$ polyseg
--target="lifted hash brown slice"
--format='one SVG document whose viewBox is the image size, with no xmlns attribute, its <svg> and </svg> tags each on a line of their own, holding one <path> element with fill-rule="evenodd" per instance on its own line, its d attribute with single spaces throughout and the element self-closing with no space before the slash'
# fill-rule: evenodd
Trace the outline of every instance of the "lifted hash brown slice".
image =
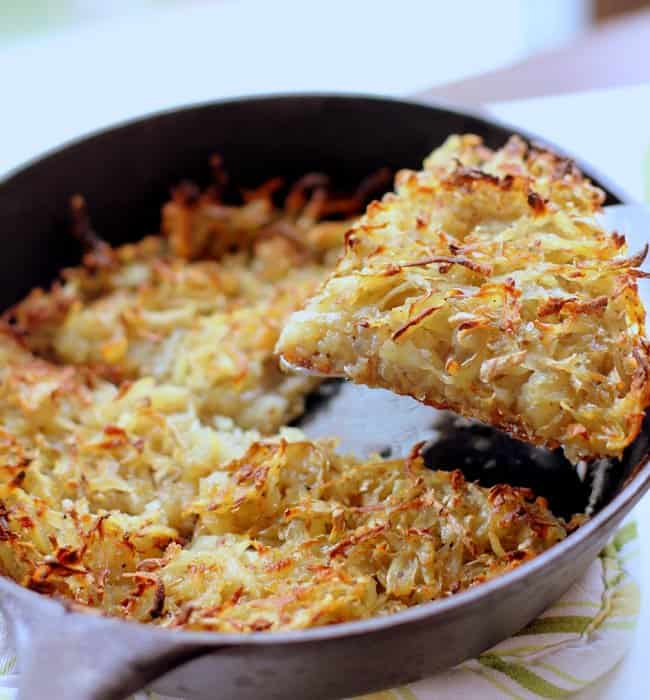
<svg viewBox="0 0 650 700">
<path fill-rule="evenodd" d="M 513 138 L 499 151 L 489 151 L 476 136 L 453 136 L 427 159 L 421 172 L 403 171 L 396 177 L 396 191 L 369 206 L 363 218 L 346 233 L 346 253 L 323 287 L 285 326 L 276 349 L 288 365 L 324 375 L 345 376 L 358 383 L 383 387 L 497 426 L 522 439 L 552 448 L 562 446 L 569 460 L 619 455 L 639 432 L 644 409 L 649 403 L 648 352 L 644 323 L 645 316 L 636 284 L 645 253 L 627 258 L 624 237 L 599 228 L 594 218 L 604 194 L 584 179 L 572 163 Z"/>
</svg>

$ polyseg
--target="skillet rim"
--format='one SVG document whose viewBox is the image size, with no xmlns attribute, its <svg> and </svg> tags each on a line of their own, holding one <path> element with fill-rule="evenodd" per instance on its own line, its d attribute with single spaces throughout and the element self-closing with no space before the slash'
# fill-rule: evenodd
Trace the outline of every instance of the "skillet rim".
<svg viewBox="0 0 650 700">
<path fill-rule="evenodd" d="M 564 540 L 536 557 L 501 576 L 449 597 L 420 604 L 396 613 L 328 626 L 277 632 L 258 632 L 250 635 L 163 628 L 114 617 L 99 617 L 103 624 L 116 630 L 147 630 L 151 637 L 218 648 L 244 646 L 289 645 L 323 641 L 374 633 L 411 623 L 456 617 L 462 615 L 465 609 L 486 599 L 497 596 L 510 588 L 552 566 L 553 562 L 569 555 L 601 531 L 609 529 L 613 520 L 626 514 L 650 488 L 650 451 L 635 467 L 634 477 L 626 483 L 618 494 L 584 525 Z M 117 122 L 66 141 L 12 168 L 0 177 L 0 188 L 33 168 L 41 167 L 67 150 L 107 134 L 175 114 L 232 104 L 275 101 L 324 100 L 343 102 L 359 100 L 417 107 L 433 112 L 478 120 L 487 128 L 494 127 L 522 135 L 527 141 L 537 141 L 564 155 L 571 156 L 551 142 L 514 125 L 488 116 L 476 110 L 454 108 L 442 101 L 423 98 L 402 98 L 365 93 L 302 92 L 298 93 L 271 93 L 182 104 Z M 12 579 L 0 575 L 0 591 L 6 591 L 15 599 L 31 607 L 48 607 L 54 605 L 79 619 L 89 614 L 71 609 L 64 600 L 49 597 L 21 586 Z M 623 203 L 631 201 L 631 197 L 606 177 L 580 159 L 572 158 L 581 169 L 600 183 L 613 198 Z M 11 610 L 6 611 L 11 618 L 20 613 Z"/>
<path fill-rule="evenodd" d="M 635 200 L 623 189 L 586 161 L 571 154 L 551 141 L 509 122 L 489 115 L 478 109 L 459 107 L 439 99 L 430 99 L 424 96 L 400 97 L 375 93 L 349 92 L 304 91 L 295 93 L 273 92 L 183 103 L 168 108 L 146 112 L 138 116 L 126 118 L 105 126 L 95 128 L 64 141 L 31 157 L 0 174 L 0 188 L 34 167 L 42 166 L 51 158 L 57 157 L 67 150 L 110 133 L 144 124 L 150 121 L 171 116 L 175 114 L 227 105 L 260 102 L 289 102 L 299 100 L 312 101 L 325 100 L 343 102 L 350 100 L 410 106 L 457 117 L 468 117 L 482 123 L 486 127 L 496 128 L 523 136 L 529 142 L 537 142 L 550 147 L 558 154 L 570 158 L 591 180 L 596 180 L 609 196 L 619 201 L 611 203 L 630 203 Z"/>
</svg>

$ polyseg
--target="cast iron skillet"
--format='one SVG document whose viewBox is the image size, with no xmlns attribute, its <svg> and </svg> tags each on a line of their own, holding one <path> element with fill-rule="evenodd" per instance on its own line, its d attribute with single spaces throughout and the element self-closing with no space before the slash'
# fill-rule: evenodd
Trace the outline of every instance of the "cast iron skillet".
<svg viewBox="0 0 650 700">
<path fill-rule="evenodd" d="M 650 443 L 650 424 L 620 462 L 603 465 L 606 488 L 594 495 L 590 475 L 582 482 L 559 455 L 528 448 L 484 427 L 470 426 L 442 416 L 438 441 L 429 451 L 429 459 L 442 469 L 466 465 L 466 474 L 487 484 L 504 478 L 515 484 L 533 483 L 559 513 L 584 509 L 590 498 L 596 514 L 590 522 L 549 551 L 507 575 L 447 599 L 415 607 L 396 615 L 304 631 L 243 636 L 166 630 L 70 611 L 66 606 L 0 578 L 0 602 L 8 618 L 18 648 L 22 675 L 21 700 L 117 700 L 148 684 L 160 692 L 196 699 L 233 698 L 241 699 L 309 697 L 315 700 L 350 696 L 413 681 L 475 655 L 517 631 L 552 603 L 586 570 L 626 514 L 650 486 L 650 468 L 644 467 Z M 61 267 L 79 260 L 79 250 L 64 230 L 69 195 L 82 191 L 89 204 L 95 229 L 115 244 L 158 230 L 159 209 L 171 185 L 184 178 L 208 180 L 208 155 L 221 152 L 234 181 L 250 185 L 274 175 L 296 176 L 315 169 L 330 173 L 340 184 L 355 182 L 379 167 L 414 167 L 451 132 L 476 132 L 492 146 L 499 146 L 513 129 L 475 116 L 419 103 L 360 96 L 310 95 L 244 99 L 197 106 L 152 116 L 85 138 L 20 169 L 0 185 L 0 230 L 5 238 L 0 263 L 0 304 L 3 308 L 21 298 L 34 285 L 47 284 Z M 499 470 L 488 469 L 484 453 L 473 449 L 475 436 L 488 440 Z M 588 167 L 580 166 L 608 191 L 608 205 L 622 201 L 619 193 Z M 337 432 L 345 434 L 344 415 Z M 369 424 L 366 428 L 381 431 L 381 426 Z M 382 421 L 377 413 L 367 421 Z"/>
</svg>

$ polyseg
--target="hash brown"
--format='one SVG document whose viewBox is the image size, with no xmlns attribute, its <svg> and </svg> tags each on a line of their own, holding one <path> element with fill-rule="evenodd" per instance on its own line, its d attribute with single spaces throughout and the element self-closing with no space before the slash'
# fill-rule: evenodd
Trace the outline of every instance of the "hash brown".
<svg viewBox="0 0 650 700">
<path fill-rule="evenodd" d="M 619 456 L 639 433 L 644 412 L 650 401 L 650 370 L 644 311 L 636 285 L 645 252 L 629 256 L 622 235 L 605 232 L 594 219 L 604 196 L 568 161 L 513 137 L 502 149 L 492 152 L 475 135 L 453 136 L 427 159 L 421 172 L 403 171 L 396 176 L 396 191 L 369 205 L 366 213 L 346 235 L 346 253 L 320 291 L 285 324 L 277 348 L 288 365 L 324 376 L 344 376 L 362 384 L 383 387 L 500 427 L 519 438 L 552 448 L 562 446 L 570 461 Z"/>
</svg>

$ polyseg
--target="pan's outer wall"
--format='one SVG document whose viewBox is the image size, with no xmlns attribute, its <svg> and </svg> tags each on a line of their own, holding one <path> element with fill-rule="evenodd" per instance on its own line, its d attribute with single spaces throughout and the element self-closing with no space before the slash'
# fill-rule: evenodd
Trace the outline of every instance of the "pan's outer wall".
<svg viewBox="0 0 650 700">
<path fill-rule="evenodd" d="M 0 260 L 0 309 L 16 302 L 34 286 L 48 284 L 62 267 L 77 262 L 80 249 L 65 231 L 69 197 L 78 192 L 86 197 L 96 232 L 114 244 L 159 231 L 160 204 L 168 197 L 170 187 L 187 177 L 205 183 L 209 178 L 208 157 L 215 152 L 222 154 L 234 182 L 254 185 L 274 175 L 298 176 L 315 169 L 331 174 L 337 182 L 353 184 L 377 168 L 387 166 L 393 169 L 420 166 L 422 159 L 451 133 L 473 132 L 481 135 L 490 146 L 500 146 L 513 130 L 480 118 L 422 104 L 368 97 L 315 95 L 256 98 L 202 105 L 147 117 L 76 142 L 24 168 L 0 185 L 0 230 L 4 238 Z M 608 204 L 620 201 L 608 187 Z"/>
</svg>

